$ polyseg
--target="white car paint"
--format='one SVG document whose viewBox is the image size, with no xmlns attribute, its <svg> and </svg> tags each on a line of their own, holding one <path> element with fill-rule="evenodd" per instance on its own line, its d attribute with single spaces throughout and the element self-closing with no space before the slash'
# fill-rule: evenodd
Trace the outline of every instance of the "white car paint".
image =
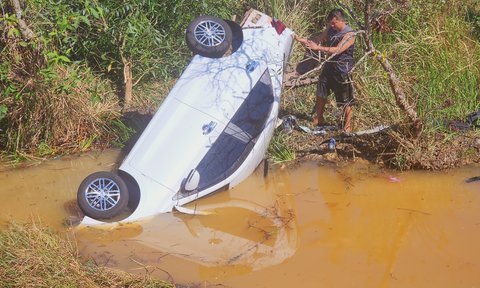
<svg viewBox="0 0 480 288">
<path fill-rule="evenodd" d="M 119 168 L 133 177 L 140 188 L 140 198 L 137 208 L 126 218 L 118 222 L 130 222 L 152 216 L 159 213 L 170 212 L 176 206 L 180 206 L 213 192 L 223 187 L 231 188 L 249 176 L 262 161 L 275 127 L 278 114 L 283 78 L 283 70 L 289 58 L 293 42 L 293 32 L 287 28 L 280 35 L 269 22 L 263 22 L 260 27 L 243 26 L 243 42 L 237 51 L 228 56 L 215 59 L 195 55 L 136 143 Z M 182 182 L 201 161 L 224 132 L 240 141 L 248 141 L 252 137 L 231 123 L 232 118 L 239 109 L 263 74 L 270 79 L 273 90 L 273 102 L 267 119 L 252 149 L 239 167 L 224 179 L 204 189 L 185 197 L 179 197 L 179 192 L 182 188 Z M 85 216 L 81 224 L 92 225 L 105 223 Z"/>
</svg>

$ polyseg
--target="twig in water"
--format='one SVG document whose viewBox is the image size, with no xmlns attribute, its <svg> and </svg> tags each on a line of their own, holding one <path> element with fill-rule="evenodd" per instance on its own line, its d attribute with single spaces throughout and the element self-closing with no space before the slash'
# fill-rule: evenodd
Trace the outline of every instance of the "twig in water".
<svg viewBox="0 0 480 288">
<path fill-rule="evenodd" d="M 396 208 L 399 210 L 403 210 L 411 212 L 420 213 L 426 215 L 433 215 L 430 213 L 418 210 L 405 208 Z"/>
<path fill-rule="evenodd" d="M 136 268 L 139 269 L 145 269 L 145 275 L 146 275 L 150 276 L 155 270 L 159 270 L 163 272 L 168 275 L 167 281 L 174 282 L 174 279 L 172 275 L 167 271 L 157 266 L 154 266 L 146 265 L 132 258 L 130 258 L 130 260 L 142 267 Z M 147 270 L 150 268 L 154 268 L 153 269 L 152 271 Z"/>
</svg>

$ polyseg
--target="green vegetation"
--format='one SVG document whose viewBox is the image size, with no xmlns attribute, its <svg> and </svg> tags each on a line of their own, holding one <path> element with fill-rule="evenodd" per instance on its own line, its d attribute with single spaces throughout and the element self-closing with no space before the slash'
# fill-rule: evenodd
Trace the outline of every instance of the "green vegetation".
<svg viewBox="0 0 480 288">
<path fill-rule="evenodd" d="M 467 11 L 462 3 L 454 1 L 415 1 L 409 5 L 415 5 L 416 9 L 401 11 L 391 15 L 389 24 L 393 29 L 392 33 L 378 34 L 376 38 L 377 49 L 385 54 L 394 65 L 403 81 L 403 86 L 411 98 L 410 102 L 416 104 L 418 113 L 425 123 L 426 133 L 442 128 L 442 120 L 463 119 L 468 112 L 480 110 L 479 92 L 480 82 L 480 43 L 472 38 L 470 22 L 463 21 Z M 370 63 L 366 63 L 357 74 L 362 83 L 361 98 L 365 102 L 369 102 L 370 98 L 395 106 L 388 92 L 388 88 L 380 86 L 382 82 L 387 85 L 381 70 L 374 67 L 368 67 Z M 378 120 L 388 118 L 392 122 L 398 122 L 398 116 L 388 110 L 384 114 L 370 113 L 371 116 L 377 115 Z M 457 8 L 451 10 L 452 5 Z"/>
<path fill-rule="evenodd" d="M 277 164 L 290 161 L 295 160 L 296 154 L 293 148 L 289 146 L 290 140 L 288 136 L 281 133 L 279 133 L 273 137 L 270 144 L 269 148 L 268 153 L 273 162 Z"/>
<path fill-rule="evenodd" d="M 469 148 L 471 142 L 462 143 L 459 137 L 475 138 L 480 136 L 478 132 L 472 131 L 459 135 L 457 131 L 451 131 L 445 124 L 449 121 L 465 121 L 467 114 L 480 110 L 480 38 L 475 37 L 475 25 L 465 20 L 469 7 L 473 7 L 474 1 L 410 1 L 408 9 L 402 6 L 388 17 L 386 24 L 393 29 L 388 33 L 376 33 L 374 38 L 377 49 L 388 58 L 401 78 L 403 88 L 424 124 L 423 134 L 417 139 L 411 139 L 409 131 L 405 129 L 405 115 L 397 107 L 382 69 L 370 62 L 363 63 L 355 75 L 359 87 L 358 96 L 361 102 L 357 119 L 361 119 L 360 125 L 367 127 L 377 123 L 396 124 L 399 128 L 391 133 L 393 141 L 397 143 L 396 153 L 391 164 L 400 168 L 414 167 L 431 169 L 451 167 L 461 162 L 464 155 L 461 151 Z M 458 155 L 454 161 L 449 154 Z"/>
<path fill-rule="evenodd" d="M 210 14 L 230 19 L 234 15 L 241 16 L 245 8 L 254 7 L 281 19 L 298 34 L 305 36 L 314 35 L 322 29 L 325 16 L 332 7 L 344 6 L 348 12 L 350 25 L 358 30 L 363 30 L 365 5 L 362 1 L 312 1 L 275 0 L 237 1 L 225 0 L 177 1 L 131 0 L 126 1 L 60 0 L 53 5 L 47 0 L 31 0 L 22 5 L 20 18 L 13 0 L 1 2 L 0 28 L 3 32 L 0 37 L 0 148 L 4 154 L 21 159 L 25 157 L 43 157 L 116 145 L 121 147 L 134 131 L 125 125 L 123 118 L 126 112 L 137 111 L 152 113 L 161 102 L 191 56 L 184 42 L 184 29 L 193 18 L 201 14 Z M 468 113 L 480 110 L 480 7 L 477 0 L 459 1 L 412 0 L 408 1 L 373 1 L 371 20 L 374 30 L 372 38 L 377 53 L 365 57 L 365 34 L 359 34 L 356 41 L 358 63 L 353 76 L 359 106 L 355 107 L 354 130 L 367 129 L 379 124 L 394 125 L 382 142 L 361 143 L 362 147 L 372 145 L 385 162 L 399 168 L 440 168 L 446 166 L 431 164 L 440 160 L 443 149 L 453 149 L 450 166 L 460 163 L 471 143 L 460 138 L 477 139 L 479 131 L 471 131 L 461 134 L 446 127 L 445 121 L 463 121 Z M 373 55 L 380 56 L 391 63 L 409 103 L 424 123 L 422 134 L 418 137 L 411 134 L 409 119 L 396 103 L 386 72 Z M 283 95 L 281 115 L 294 114 L 307 121 L 314 102 L 314 85 L 293 89 L 286 89 Z M 277 134 L 270 149 L 274 158 L 282 154 L 285 160 L 296 157 L 294 142 L 303 139 Z M 298 62 L 304 54 L 297 44 L 290 64 Z M 329 122 L 338 122 L 337 110 L 327 116 Z M 25 30 L 22 20 L 31 31 Z M 354 151 L 359 143 L 352 143 Z M 309 148 L 302 146 L 304 153 Z M 332 111 L 333 104 L 326 111 Z"/>
<path fill-rule="evenodd" d="M 98 266 L 92 261 L 81 261 L 75 246 L 70 242 L 60 237 L 48 229 L 42 228 L 35 224 L 24 225 L 12 224 L 8 230 L 0 230 L 0 287 L 107 287 L 149 287 L 166 288 L 175 286 L 162 281 L 151 279 L 147 276 L 143 277 L 131 275 L 120 271 Z"/>
<path fill-rule="evenodd" d="M 4 32 L 0 35 L 0 149 L 5 153 L 19 158 L 33 156 L 44 156 L 104 147 L 114 144 L 121 145 L 133 132 L 122 124 L 122 111 L 129 106 L 137 106 L 131 98 L 143 92 L 134 90 L 136 84 L 146 89 L 160 81 L 170 82 L 178 76 L 191 55 L 185 45 L 183 32 L 190 21 L 199 14 L 213 14 L 228 18 L 240 3 L 222 0 L 204 1 L 148 1 L 132 0 L 127 2 L 86 0 L 78 1 L 57 0 L 54 5 L 45 0 L 26 1 L 19 16 L 13 1 L 1 1 L 0 29 Z M 30 31 L 23 31 L 21 24 L 22 20 L 28 24 Z"/>
</svg>

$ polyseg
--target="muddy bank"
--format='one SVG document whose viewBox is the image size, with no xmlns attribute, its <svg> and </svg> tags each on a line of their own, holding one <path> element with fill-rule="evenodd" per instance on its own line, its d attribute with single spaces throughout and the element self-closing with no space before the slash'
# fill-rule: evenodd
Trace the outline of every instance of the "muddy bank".
<svg viewBox="0 0 480 288">
<path fill-rule="evenodd" d="M 464 166 L 480 162 L 480 135 L 474 131 L 458 134 L 437 134 L 433 136 L 424 136 L 416 140 L 406 140 L 398 135 L 405 133 L 394 127 L 376 133 L 353 136 L 337 131 L 328 132 L 324 135 L 317 135 L 306 133 L 297 127 L 285 136 L 287 147 L 296 153 L 297 157 L 296 162 L 308 160 L 321 160 L 330 162 L 341 161 L 348 161 L 360 159 L 392 169 L 405 170 L 413 169 L 428 170 L 442 170 Z M 329 149 L 330 139 L 335 139 L 335 150 Z M 279 127 L 276 133 L 285 133 L 284 127 Z"/>
</svg>

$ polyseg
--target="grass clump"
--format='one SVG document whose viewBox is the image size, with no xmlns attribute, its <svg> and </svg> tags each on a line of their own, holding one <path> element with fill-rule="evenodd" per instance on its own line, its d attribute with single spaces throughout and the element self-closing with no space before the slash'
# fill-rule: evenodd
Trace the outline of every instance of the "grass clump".
<svg viewBox="0 0 480 288">
<path fill-rule="evenodd" d="M 35 224 L 21 225 L 12 223 L 9 228 L 0 232 L 0 287 L 7 287 L 134 287 L 156 287 L 161 288 L 174 287 L 174 285 L 158 280 L 137 276 L 107 268 L 98 266 L 91 262 L 82 263 L 74 245 L 70 242 L 61 238 L 49 229 L 40 227 Z"/>
<path fill-rule="evenodd" d="M 288 144 L 290 143 L 288 134 L 282 133 L 277 133 L 272 139 L 268 149 L 268 153 L 273 162 L 276 164 L 296 160 L 296 151 Z"/>
</svg>

